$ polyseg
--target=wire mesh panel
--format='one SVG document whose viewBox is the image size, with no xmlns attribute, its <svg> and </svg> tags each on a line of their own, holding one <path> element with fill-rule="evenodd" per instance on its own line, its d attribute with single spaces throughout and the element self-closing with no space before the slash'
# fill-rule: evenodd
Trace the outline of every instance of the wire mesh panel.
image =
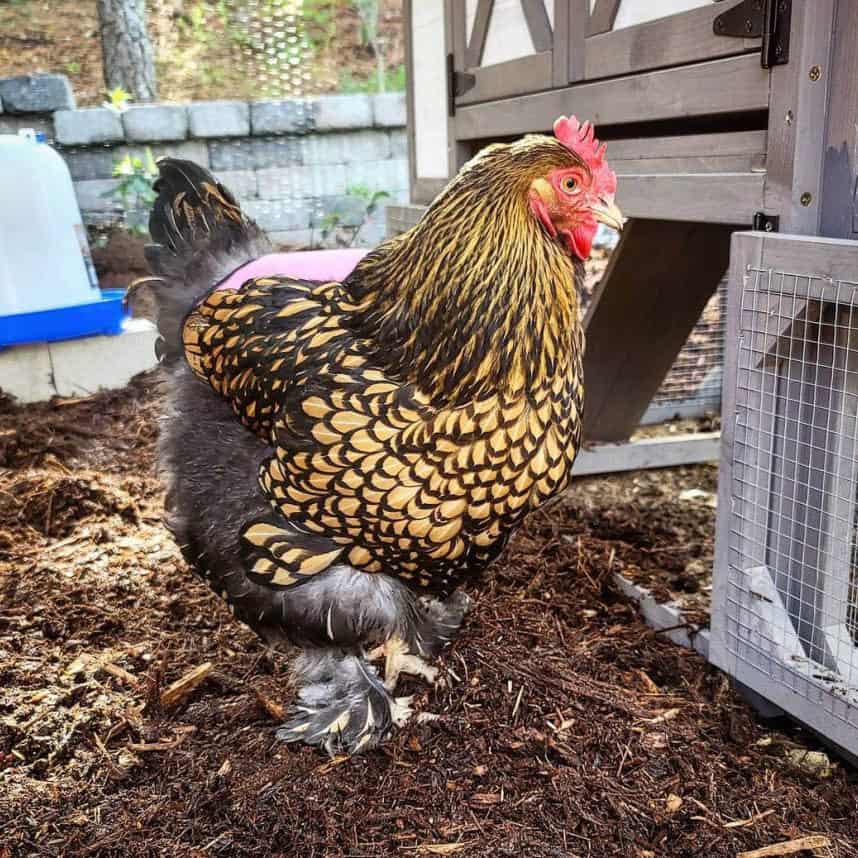
<svg viewBox="0 0 858 858">
<path fill-rule="evenodd" d="M 730 280 L 722 461 L 712 619 L 712 660 L 748 686 L 856 755 L 858 749 L 858 430 L 858 243 L 741 233 L 734 238 Z"/>
</svg>

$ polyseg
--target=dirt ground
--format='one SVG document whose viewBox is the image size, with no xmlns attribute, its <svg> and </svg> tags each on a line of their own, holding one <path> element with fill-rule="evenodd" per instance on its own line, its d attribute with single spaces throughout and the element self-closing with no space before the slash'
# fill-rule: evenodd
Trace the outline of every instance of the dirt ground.
<svg viewBox="0 0 858 858">
<path fill-rule="evenodd" d="M 681 579 L 689 563 L 712 556 L 713 510 L 704 503 L 678 499 L 688 489 L 710 490 L 716 477 L 709 467 L 581 480 L 564 501 L 534 516 L 480 585 L 469 588 L 476 602 L 462 637 L 444 659 L 445 688 L 411 685 L 419 710 L 440 716 L 425 724 L 410 723 L 376 754 L 332 762 L 310 749 L 280 745 L 273 733 L 290 699 L 285 656 L 267 650 L 187 571 L 160 520 L 162 495 L 154 464 L 160 407 L 156 381 L 142 376 L 124 391 L 0 412 L 0 853 L 12 856 L 407 856 L 635 856 L 727 856 L 805 835 L 823 836 L 817 856 L 858 857 L 858 776 L 841 764 L 813 768 L 815 742 L 790 724 L 765 724 L 734 694 L 725 678 L 693 654 L 664 641 L 646 627 L 613 585 L 613 573 L 658 567 Z M 171 683 L 207 662 L 213 669 L 193 692 L 171 707 L 161 704 L 161 692 Z"/>
</svg>

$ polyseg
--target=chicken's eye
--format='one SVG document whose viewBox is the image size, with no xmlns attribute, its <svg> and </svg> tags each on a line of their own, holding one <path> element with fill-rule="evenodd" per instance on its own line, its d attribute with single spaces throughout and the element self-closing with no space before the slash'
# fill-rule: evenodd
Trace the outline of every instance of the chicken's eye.
<svg viewBox="0 0 858 858">
<path fill-rule="evenodd" d="M 577 189 L 578 183 L 576 179 L 572 176 L 568 176 L 563 178 L 561 182 L 561 186 L 564 192 L 568 193 L 572 193 Z"/>
</svg>

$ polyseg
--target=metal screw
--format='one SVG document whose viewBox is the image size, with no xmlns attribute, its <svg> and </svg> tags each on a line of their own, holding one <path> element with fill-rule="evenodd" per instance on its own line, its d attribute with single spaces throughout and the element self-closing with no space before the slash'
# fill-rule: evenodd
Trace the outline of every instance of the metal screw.
<svg viewBox="0 0 858 858">
<path fill-rule="evenodd" d="M 788 127 L 793 123 L 794 118 L 794 114 L 792 110 L 787 110 L 785 117 L 785 122 Z"/>
<path fill-rule="evenodd" d="M 810 205 L 812 201 L 812 194 L 808 192 L 801 193 L 800 201 L 801 205 L 806 207 Z"/>
<path fill-rule="evenodd" d="M 766 220 L 765 224 L 764 225 L 764 230 L 767 232 L 772 232 L 773 230 L 773 224 L 770 220 Z"/>
<path fill-rule="evenodd" d="M 821 67 L 818 65 L 814 65 L 810 68 L 809 75 L 810 79 L 815 82 L 819 80 L 821 76 Z"/>
<path fill-rule="evenodd" d="M 746 19 L 745 22 L 745 29 L 747 33 L 751 33 L 753 30 L 753 23 L 750 19 Z"/>
</svg>

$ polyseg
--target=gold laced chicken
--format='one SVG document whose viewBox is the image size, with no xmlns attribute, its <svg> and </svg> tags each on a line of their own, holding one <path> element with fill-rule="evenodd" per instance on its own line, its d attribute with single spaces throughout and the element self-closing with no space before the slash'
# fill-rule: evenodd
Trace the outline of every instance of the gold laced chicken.
<svg viewBox="0 0 858 858">
<path fill-rule="evenodd" d="M 158 313 L 159 351 L 169 384 L 160 458 L 168 481 L 167 520 L 191 568 L 227 601 L 234 614 L 270 644 L 294 647 L 295 705 L 277 736 L 351 754 L 373 748 L 409 715 L 408 699 L 393 696 L 401 670 L 434 680 L 436 669 L 427 662 L 452 640 L 464 619 L 469 599 L 456 587 L 478 578 L 526 515 L 566 488 L 581 436 L 583 338 L 576 289 L 600 222 L 620 230 L 622 217 L 613 200 L 617 181 L 589 124 L 561 116 L 552 136 L 533 136 L 487 147 L 464 166 L 412 229 L 369 252 L 343 282 L 309 282 L 278 272 L 267 239 L 211 174 L 189 161 L 162 159 L 150 227 L 154 243 L 147 250 Z M 250 262 L 259 271 L 261 256 L 275 269 L 228 289 Z M 372 663 L 385 655 L 383 677 Z"/>
</svg>

